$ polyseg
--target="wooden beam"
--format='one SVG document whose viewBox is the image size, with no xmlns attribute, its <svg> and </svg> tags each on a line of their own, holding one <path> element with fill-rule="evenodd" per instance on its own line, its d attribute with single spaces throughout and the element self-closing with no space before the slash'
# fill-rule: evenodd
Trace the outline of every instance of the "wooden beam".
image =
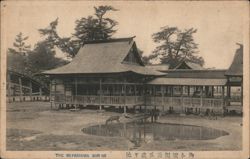
<svg viewBox="0 0 250 159">
<path fill-rule="evenodd" d="M 30 97 L 30 101 L 32 101 L 32 84 L 30 79 L 29 82 L 29 86 L 30 88 L 29 93 Z"/>
<path fill-rule="evenodd" d="M 102 80 L 100 77 L 99 82 L 99 110 L 102 110 L 101 102 L 102 94 Z"/>
<path fill-rule="evenodd" d="M 77 100 L 76 97 L 77 99 L 77 78 L 75 76 L 75 96 L 74 105 L 76 110 L 77 108 L 76 104 Z"/>
<path fill-rule="evenodd" d="M 127 99 L 126 94 L 126 83 L 124 83 L 124 114 L 126 114 L 126 97 Z"/>
<path fill-rule="evenodd" d="M 203 107 L 203 87 L 205 86 L 201 86 L 201 97 L 200 106 Z"/>
<path fill-rule="evenodd" d="M 11 93 L 11 82 L 10 73 L 8 73 L 7 76 L 7 88 L 8 90 L 7 91 L 8 95 L 7 93 L 8 97 L 11 96 L 12 96 Z"/>
<path fill-rule="evenodd" d="M 243 81 L 241 81 L 241 104 L 243 107 Z"/>
<path fill-rule="evenodd" d="M 22 87 L 23 89 L 22 85 L 22 81 L 21 77 L 18 77 L 19 83 L 19 87 L 20 91 L 19 92 L 20 101 L 22 101 L 22 94 L 23 96 Z"/>
<path fill-rule="evenodd" d="M 224 86 L 220 86 L 222 87 L 222 96 L 223 102 L 223 106 L 225 106 L 225 102 L 224 93 L 225 89 Z"/>
<path fill-rule="evenodd" d="M 52 85 L 50 80 L 50 100 L 51 110 L 52 108 L 52 93 L 51 95 L 52 89 Z"/>
</svg>

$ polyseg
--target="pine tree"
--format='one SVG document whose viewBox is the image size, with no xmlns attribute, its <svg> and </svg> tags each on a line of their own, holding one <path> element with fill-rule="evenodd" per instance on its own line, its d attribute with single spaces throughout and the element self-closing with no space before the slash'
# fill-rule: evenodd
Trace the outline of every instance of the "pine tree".
<svg viewBox="0 0 250 159">
<path fill-rule="evenodd" d="M 173 27 L 165 26 L 166 27 L 162 27 L 160 31 L 152 35 L 153 41 L 160 44 L 160 45 L 156 47 L 152 54 L 147 58 L 150 60 L 158 58 L 159 58 L 161 63 L 166 63 L 170 64 L 170 68 L 174 66 L 178 63 L 183 60 L 193 62 L 201 65 L 201 67 L 204 63 L 204 59 L 196 54 L 198 54 L 198 44 L 194 42 L 193 34 L 197 32 L 197 29 L 192 28 L 183 30 L 178 29 L 177 27 Z"/>
<path fill-rule="evenodd" d="M 116 31 L 113 27 L 117 26 L 118 22 L 110 18 L 104 16 L 109 12 L 112 11 L 116 11 L 118 10 L 111 6 L 100 6 L 98 7 L 94 7 L 95 11 L 95 12 L 94 16 L 89 16 L 86 18 L 84 18 L 84 17 L 79 20 L 76 20 L 76 23 L 75 32 L 73 35 L 77 37 L 80 41 L 80 42 L 82 45 L 85 41 L 100 40 L 110 39 L 111 37 Z"/>
<path fill-rule="evenodd" d="M 26 56 L 30 50 L 31 46 L 32 45 L 26 45 L 25 42 L 28 38 L 28 36 L 24 36 L 24 38 L 22 32 L 20 32 L 16 37 L 15 42 L 13 44 L 14 48 L 9 48 L 9 52 L 14 53 L 15 53 Z"/>
</svg>

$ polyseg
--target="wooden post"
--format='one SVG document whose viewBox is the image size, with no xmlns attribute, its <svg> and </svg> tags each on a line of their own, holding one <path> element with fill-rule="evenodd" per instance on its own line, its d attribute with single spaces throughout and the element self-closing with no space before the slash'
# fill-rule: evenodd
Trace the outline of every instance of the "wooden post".
<svg viewBox="0 0 250 159">
<path fill-rule="evenodd" d="M 201 99 L 200 103 L 201 101 L 200 106 L 203 107 L 203 86 L 201 86 Z"/>
<path fill-rule="evenodd" d="M 161 95 L 162 99 L 161 104 L 163 108 L 163 112 L 164 110 L 164 89 L 162 84 L 161 87 Z"/>
<path fill-rule="evenodd" d="M 126 83 L 124 83 L 124 114 L 126 114 Z"/>
<path fill-rule="evenodd" d="M 182 108 L 182 112 L 183 114 L 184 106 L 183 93 L 183 87 L 185 86 L 181 86 L 181 102 Z"/>
<path fill-rule="evenodd" d="M 57 84 L 55 79 L 54 89 L 54 99 L 55 97 L 56 95 L 56 91 L 57 89 L 56 88 Z M 54 100 L 54 104 L 55 103 L 55 99 Z M 57 105 L 55 105 L 55 106 L 56 106 Z"/>
<path fill-rule="evenodd" d="M 100 77 L 99 84 L 99 91 L 100 89 L 99 98 L 99 110 L 102 110 L 101 102 L 102 94 L 102 79 Z"/>
<path fill-rule="evenodd" d="M 42 97 L 42 89 L 43 88 L 39 87 L 39 99 L 43 98 Z"/>
<path fill-rule="evenodd" d="M 7 90 L 8 88 L 7 93 L 9 94 L 7 94 L 9 98 L 9 100 L 12 95 L 11 94 L 11 82 L 10 73 L 7 73 Z"/>
<path fill-rule="evenodd" d="M 30 79 L 29 83 L 29 87 L 30 89 L 29 88 L 30 101 L 32 101 L 32 84 Z"/>
<path fill-rule="evenodd" d="M 173 86 L 171 86 L 170 89 L 171 93 L 170 91 L 171 95 L 171 107 L 173 107 Z"/>
<path fill-rule="evenodd" d="M 20 103 L 22 100 L 23 93 L 22 88 L 22 81 L 21 77 L 17 78 L 19 79 L 19 85 L 20 93 L 19 91 Z"/>
<path fill-rule="evenodd" d="M 241 85 L 241 106 L 243 106 L 243 80 L 242 78 Z"/>
<path fill-rule="evenodd" d="M 135 103 L 136 105 L 137 99 L 136 94 L 137 96 L 136 91 L 136 84 L 134 84 L 134 91 L 135 99 Z"/>
<path fill-rule="evenodd" d="M 76 104 L 77 102 L 77 78 L 75 76 L 75 98 L 72 99 L 74 99 L 75 111 L 77 108 Z"/>
<path fill-rule="evenodd" d="M 223 105 L 224 108 L 225 104 L 224 91 L 225 91 L 224 86 L 220 86 L 222 87 L 222 93 Z"/>
<path fill-rule="evenodd" d="M 52 90 L 52 86 L 51 81 L 50 79 L 50 100 L 51 110 L 52 108 L 52 92 L 51 94 Z"/>
</svg>

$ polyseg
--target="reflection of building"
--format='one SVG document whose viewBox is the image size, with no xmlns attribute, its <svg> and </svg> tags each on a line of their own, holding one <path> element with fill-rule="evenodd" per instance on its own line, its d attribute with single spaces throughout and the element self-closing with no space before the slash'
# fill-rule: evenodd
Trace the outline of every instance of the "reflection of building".
<svg viewBox="0 0 250 159">
<path fill-rule="evenodd" d="M 95 105 L 100 107 L 105 106 L 115 106 L 124 107 L 124 111 L 128 108 L 139 106 L 148 109 L 156 108 L 164 111 L 187 112 L 196 113 L 212 111 L 216 113 L 223 113 L 233 101 L 233 93 L 229 94 L 231 85 L 230 80 L 232 77 L 227 74 L 231 70 L 219 70 L 203 69 L 194 64 L 183 61 L 173 69 L 167 69 L 167 66 L 153 66 L 145 67 L 139 55 L 133 38 L 125 38 L 121 39 L 115 39 L 103 41 L 95 41 L 87 43 L 80 49 L 76 57 L 67 65 L 51 70 L 43 72 L 51 77 L 51 99 L 55 106 L 64 107 L 79 107 L 89 105 Z M 242 103 L 238 108 L 242 109 Z"/>
<path fill-rule="evenodd" d="M 6 91 L 7 99 L 8 102 L 16 102 L 27 101 L 31 101 L 48 100 L 48 91 L 44 84 L 32 77 L 27 74 L 22 73 L 12 68 L 8 68 L 7 71 L 7 87 Z"/>
</svg>

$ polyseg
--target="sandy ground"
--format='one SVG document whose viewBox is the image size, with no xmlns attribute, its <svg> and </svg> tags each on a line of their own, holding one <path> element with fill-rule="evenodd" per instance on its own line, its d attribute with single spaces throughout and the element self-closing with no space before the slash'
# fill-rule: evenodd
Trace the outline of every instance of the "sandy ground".
<svg viewBox="0 0 250 159">
<path fill-rule="evenodd" d="M 130 150 L 133 145 L 130 141 L 120 137 L 106 137 L 90 135 L 82 133 L 81 129 L 92 125 L 103 124 L 110 116 L 117 115 L 122 115 L 114 112 L 107 112 L 99 113 L 95 110 L 91 110 L 85 109 L 75 112 L 67 110 L 62 110 L 58 111 L 54 110 L 50 110 L 50 104 L 45 102 L 23 102 L 21 103 L 9 103 L 7 106 L 7 150 L 32 150 L 36 151 L 47 150 Z M 211 120 L 204 117 L 192 116 L 180 116 L 166 115 L 168 116 L 163 116 L 157 121 L 163 123 L 172 123 L 194 125 L 210 127 L 227 131 L 229 135 L 220 137 L 213 140 L 189 140 L 167 141 L 155 141 L 141 146 L 136 150 L 207 150 L 242 150 L 242 126 L 240 125 L 242 122 L 242 117 L 219 117 L 218 120 Z"/>
</svg>

